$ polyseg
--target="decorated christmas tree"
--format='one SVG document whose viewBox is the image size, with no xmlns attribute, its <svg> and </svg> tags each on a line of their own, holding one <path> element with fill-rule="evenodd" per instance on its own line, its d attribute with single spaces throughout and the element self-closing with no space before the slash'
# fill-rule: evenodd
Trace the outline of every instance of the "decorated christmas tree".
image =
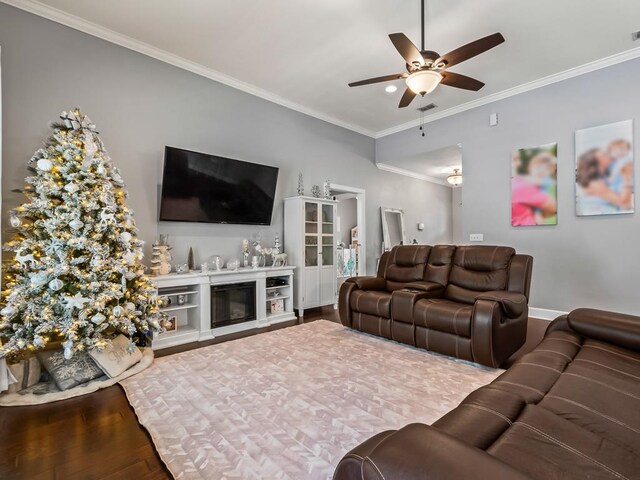
<svg viewBox="0 0 640 480">
<path fill-rule="evenodd" d="M 30 161 L 29 168 L 34 175 L 27 178 L 24 190 L 27 202 L 11 211 L 10 223 L 16 233 L 4 248 L 14 252 L 14 259 L 4 271 L 0 324 L 0 334 L 5 342 L 0 348 L 0 356 L 15 359 L 28 355 L 52 342 L 60 341 L 66 358 L 70 358 L 74 352 L 106 347 L 115 335 L 122 334 L 131 339 L 130 348 L 136 343 L 141 344 L 151 331 L 159 330 L 155 288 L 144 274 L 142 263 L 142 241 L 138 239 L 132 212 L 126 205 L 127 194 L 119 171 L 113 164 L 89 118 L 76 109 L 61 114 L 62 121 L 53 125 L 53 134 L 43 148 L 37 151 Z"/>
</svg>

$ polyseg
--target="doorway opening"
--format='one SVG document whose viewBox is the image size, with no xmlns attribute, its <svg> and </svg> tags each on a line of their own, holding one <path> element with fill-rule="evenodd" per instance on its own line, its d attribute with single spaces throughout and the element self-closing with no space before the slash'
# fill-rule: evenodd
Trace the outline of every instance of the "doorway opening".
<svg viewBox="0 0 640 480">
<path fill-rule="evenodd" d="M 338 285 L 347 278 L 353 276 L 366 276 L 366 195 L 364 189 L 331 183 L 330 188 L 332 194 L 338 202 L 337 210 L 339 219 L 336 224 L 339 229 L 336 239 L 338 250 Z"/>
</svg>

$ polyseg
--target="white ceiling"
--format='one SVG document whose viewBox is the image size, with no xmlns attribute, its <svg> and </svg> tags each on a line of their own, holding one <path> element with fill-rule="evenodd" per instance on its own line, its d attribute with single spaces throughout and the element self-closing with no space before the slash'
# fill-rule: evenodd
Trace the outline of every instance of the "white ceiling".
<svg viewBox="0 0 640 480">
<path fill-rule="evenodd" d="M 640 55 L 640 45 L 631 41 L 631 31 L 640 30 L 640 0 L 427 0 L 427 47 L 442 54 L 483 36 L 499 31 L 507 38 L 505 43 L 473 59 L 452 67 L 452 71 L 475 77 L 487 84 L 480 92 L 471 92 L 440 85 L 432 94 L 402 110 L 396 107 L 403 90 L 402 80 L 396 81 L 398 92 L 385 94 L 383 84 L 353 88 L 347 86 L 348 82 L 403 71 L 404 63 L 387 37 L 389 33 L 402 32 L 419 45 L 420 27 L 420 0 L 269 0 L 261 1 L 223 0 L 0 0 L 141 51 L 286 105 L 370 135 L 383 134 L 418 117 L 417 107 L 432 102 L 439 106 L 429 116 L 442 116 L 444 111 L 487 97 L 495 98 L 497 93 L 636 48 L 624 58 Z"/>
</svg>

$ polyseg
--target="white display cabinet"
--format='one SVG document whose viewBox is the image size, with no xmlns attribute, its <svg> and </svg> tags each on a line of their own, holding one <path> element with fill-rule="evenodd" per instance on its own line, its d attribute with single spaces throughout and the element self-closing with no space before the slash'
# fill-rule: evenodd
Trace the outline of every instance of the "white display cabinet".
<svg viewBox="0 0 640 480">
<path fill-rule="evenodd" d="M 337 278 L 336 257 L 335 223 L 337 202 L 332 200 L 301 196 L 285 198 L 285 219 L 284 240 L 285 250 L 289 257 L 289 262 L 298 268 L 294 281 L 294 308 L 298 310 L 299 317 L 304 315 L 304 309 L 333 304 L 335 306 L 336 299 L 335 295 Z"/>
</svg>

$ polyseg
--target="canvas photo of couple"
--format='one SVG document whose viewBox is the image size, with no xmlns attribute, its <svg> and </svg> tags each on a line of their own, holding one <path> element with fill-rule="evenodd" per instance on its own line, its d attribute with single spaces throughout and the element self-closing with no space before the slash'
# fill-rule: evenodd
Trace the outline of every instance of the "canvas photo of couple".
<svg viewBox="0 0 640 480">
<path fill-rule="evenodd" d="M 629 120 L 577 131 L 576 136 L 576 215 L 581 216 L 634 213 L 634 170 L 633 147 L 633 122 Z"/>
</svg>

